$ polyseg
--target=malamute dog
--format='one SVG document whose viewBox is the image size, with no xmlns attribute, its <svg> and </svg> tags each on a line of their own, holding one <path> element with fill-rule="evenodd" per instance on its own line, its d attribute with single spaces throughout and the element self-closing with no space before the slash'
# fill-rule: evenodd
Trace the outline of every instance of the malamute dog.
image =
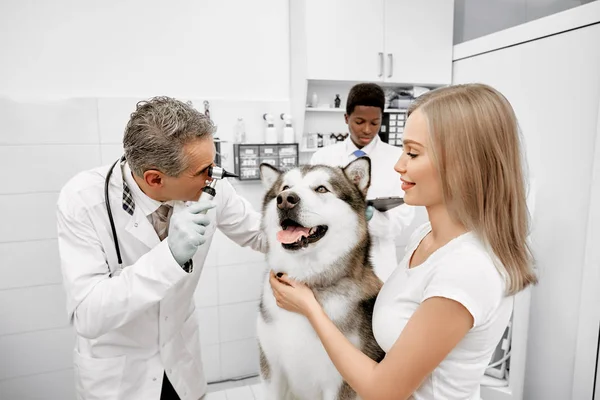
<svg viewBox="0 0 600 400">
<path fill-rule="evenodd" d="M 381 282 L 376 276 L 369 258 L 370 239 L 365 215 L 367 190 L 370 183 L 370 161 L 367 157 L 354 160 L 343 169 L 324 166 L 306 166 L 283 173 L 267 164 L 261 165 L 261 178 L 268 191 L 263 202 L 263 228 L 268 236 L 269 249 L 267 256 L 269 267 L 275 271 L 287 273 L 292 279 L 306 283 L 312 290 L 327 314 L 348 339 L 374 360 L 380 361 L 384 354 L 374 339 L 372 331 L 372 311 L 376 297 L 381 287 Z M 337 400 L 356 399 L 357 395 L 343 380 L 332 363 L 308 320 L 304 316 L 283 310 L 276 305 L 267 274 L 263 289 L 257 326 L 260 349 L 260 364 L 265 400 L 299 399 L 304 400 Z"/>
</svg>

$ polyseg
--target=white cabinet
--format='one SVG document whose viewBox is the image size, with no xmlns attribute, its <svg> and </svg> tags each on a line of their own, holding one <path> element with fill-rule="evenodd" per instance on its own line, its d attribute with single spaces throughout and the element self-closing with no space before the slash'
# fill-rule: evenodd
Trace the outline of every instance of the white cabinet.
<svg viewBox="0 0 600 400">
<path fill-rule="evenodd" d="M 384 7 L 383 0 L 306 0 L 306 37 L 307 71 L 308 79 L 360 81 L 374 81 L 383 78 L 384 30 L 383 23 Z"/>
<path fill-rule="evenodd" d="M 385 35 L 385 82 L 408 83 L 427 85 L 443 85 L 451 83 L 452 75 L 453 31 L 454 0 L 386 0 L 384 9 L 385 15 L 384 31 Z"/>
<path fill-rule="evenodd" d="M 305 0 L 304 21 L 307 78 L 316 80 L 369 81 L 402 84 L 441 85 L 451 84 L 454 0 Z"/>
<path fill-rule="evenodd" d="M 513 105 L 524 140 L 530 176 L 534 177 L 535 205 L 531 241 L 541 284 L 531 289 L 531 311 L 528 303 L 515 299 L 513 340 L 511 347 L 509 386 L 505 388 L 483 387 L 481 397 L 485 400 L 592 399 L 598 337 L 600 279 L 597 274 L 600 263 L 600 219 L 598 215 L 600 166 L 600 123 L 599 119 L 600 77 L 600 23 L 581 27 L 575 23 L 588 23 L 590 17 L 600 21 L 600 1 L 581 6 L 582 11 L 553 16 L 480 39 L 478 54 L 468 56 L 454 63 L 454 84 L 477 82 L 489 84 L 499 90 Z M 577 93 L 573 101 L 561 101 L 558 114 L 556 88 L 569 87 L 569 93 Z M 577 142 L 575 154 L 565 150 L 565 132 Z M 561 196 L 564 191 L 556 182 L 568 182 L 568 192 L 577 195 Z M 466 55 L 470 45 L 464 42 L 457 50 Z"/>
</svg>

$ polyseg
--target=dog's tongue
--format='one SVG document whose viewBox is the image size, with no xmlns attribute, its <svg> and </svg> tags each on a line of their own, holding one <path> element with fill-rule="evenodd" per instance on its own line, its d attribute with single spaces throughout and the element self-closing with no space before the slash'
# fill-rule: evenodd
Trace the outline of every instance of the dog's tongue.
<svg viewBox="0 0 600 400">
<path fill-rule="evenodd" d="M 309 228 L 293 226 L 286 229 L 287 230 L 282 230 L 277 233 L 277 240 L 282 243 L 289 244 L 295 243 L 299 239 L 303 236 L 309 237 Z"/>
</svg>

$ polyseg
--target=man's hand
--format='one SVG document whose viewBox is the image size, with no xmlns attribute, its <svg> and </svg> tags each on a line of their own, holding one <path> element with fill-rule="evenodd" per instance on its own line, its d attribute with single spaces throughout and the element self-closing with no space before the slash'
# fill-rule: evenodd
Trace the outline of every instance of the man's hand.
<svg viewBox="0 0 600 400">
<path fill-rule="evenodd" d="M 198 247 L 206 241 L 204 234 L 207 226 L 210 222 L 209 218 L 203 212 L 215 207 L 215 203 L 204 201 L 192 204 L 176 214 L 172 215 L 169 226 L 169 230 L 167 239 L 170 250 L 175 260 L 182 266 L 193 257 Z"/>
</svg>

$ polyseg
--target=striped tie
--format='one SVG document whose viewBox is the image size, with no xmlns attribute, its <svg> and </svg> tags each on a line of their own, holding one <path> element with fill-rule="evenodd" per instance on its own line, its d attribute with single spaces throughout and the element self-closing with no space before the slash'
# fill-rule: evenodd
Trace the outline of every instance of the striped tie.
<svg viewBox="0 0 600 400">
<path fill-rule="evenodd" d="M 152 224 L 161 241 L 163 241 L 168 235 L 168 230 L 170 218 L 172 214 L 172 206 L 165 204 L 163 204 L 153 213 L 151 215 Z M 190 258 L 182 267 L 188 273 L 193 271 L 193 262 Z"/>
<path fill-rule="evenodd" d="M 171 205 L 163 204 L 153 213 L 151 214 L 152 218 L 152 224 L 161 241 L 167 237 L 168 233 L 168 229 L 170 217 L 170 213 L 172 209 Z"/>
</svg>

